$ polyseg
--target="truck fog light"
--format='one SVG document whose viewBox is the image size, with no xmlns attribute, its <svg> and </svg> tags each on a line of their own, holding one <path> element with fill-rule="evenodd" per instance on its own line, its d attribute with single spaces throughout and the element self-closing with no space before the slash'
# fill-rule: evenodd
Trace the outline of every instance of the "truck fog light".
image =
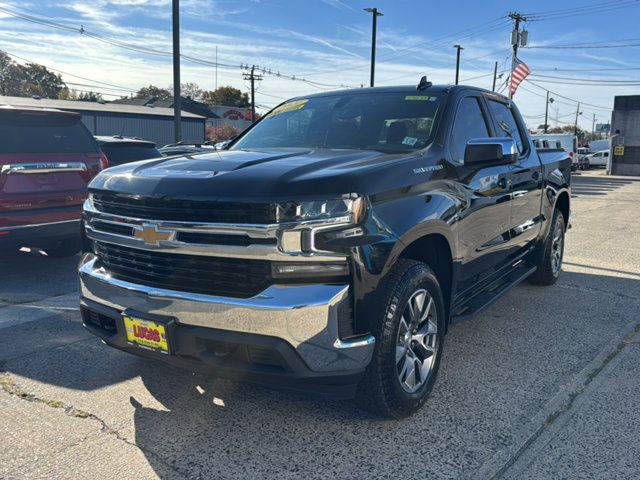
<svg viewBox="0 0 640 480">
<path fill-rule="evenodd" d="M 341 263 L 310 262 L 304 263 L 280 262 L 274 262 L 272 265 L 272 274 L 273 278 L 303 278 L 326 277 L 340 277 L 347 276 L 349 272 L 348 263 Z"/>
</svg>

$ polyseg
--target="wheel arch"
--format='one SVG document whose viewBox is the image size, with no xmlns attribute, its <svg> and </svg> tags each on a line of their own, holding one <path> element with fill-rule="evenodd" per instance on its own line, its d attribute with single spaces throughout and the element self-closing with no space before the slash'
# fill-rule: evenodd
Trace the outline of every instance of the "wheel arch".
<svg viewBox="0 0 640 480">
<path fill-rule="evenodd" d="M 554 205 L 554 209 L 558 209 L 563 214 L 565 222 L 565 228 L 569 228 L 570 206 L 570 198 L 568 190 L 564 190 L 559 193 L 557 197 Z"/>
<path fill-rule="evenodd" d="M 422 262 L 428 265 L 434 272 L 442 290 L 446 313 L 446 324 L 448 328 L 449 321 L 454 277 L 453 261 L 454 255 L 449 238 L 441 232 L 437 232 L 431 231 L 415 238 L 409 243 L 405 247 L 400 253 L 399 258 L 411 259 Z"/>
</svg>

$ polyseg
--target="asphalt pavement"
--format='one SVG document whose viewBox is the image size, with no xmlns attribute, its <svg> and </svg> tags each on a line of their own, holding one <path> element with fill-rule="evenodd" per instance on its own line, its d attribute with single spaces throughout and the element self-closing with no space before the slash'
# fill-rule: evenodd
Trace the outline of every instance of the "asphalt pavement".
<svg viewBox="0 0 640 480">
<path fill-rule="evenodd" d="M 573 193 L 573 227 L 567 235 L 564 271 L 556 286 L 541 288 L 524 283 L 472 320 L 455 326 L 445 340 L 445 351 L 438 380 L 427 405 L 416 415 L 403 421 L 380 421 L 359 411 L 349 402 L 330 402 L 192 374 L 108 348 L 82 329 L 77 306 L 76 258 L 53 260 L 34 251 L 0 257 L 0 478 L 215 478 L 504 478 L 517 479 L 580 478 L 632 478 L 640 476 L 640 417 L 637 412 L 640 384 L 640 178 L 603 176 L 601 171 L 575 174 Z"/>
</svg>

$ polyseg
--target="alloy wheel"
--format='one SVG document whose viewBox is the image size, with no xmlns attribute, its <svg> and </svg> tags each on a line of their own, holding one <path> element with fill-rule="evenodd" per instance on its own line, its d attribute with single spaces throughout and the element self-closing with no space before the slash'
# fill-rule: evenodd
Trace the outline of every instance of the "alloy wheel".
<svg viewBox="0 0 640 480">
<path fill-rule="evenodd" d="M 564 239 L 563 232 L 563 225 L 561 220 L 559 216 L 555 223 L 552 241 L 551 256 L 551 261 L 553 274 L 556 275 L 558 274 L 560 270 L 562 265 L 563 251 L 563 243 Z"/>
<path fill-rule="evenodd" d="M 414 292 L 405 305 L 399 325 L 396 346 L 396 368 L 401 386 L 407 393 L 414 393 L 426 383 L 433 373 L 438 347 L 437 327 L 438 323 L 437 314 L 434 300 L 426 290 L 420 289 Z"/>
</svg>

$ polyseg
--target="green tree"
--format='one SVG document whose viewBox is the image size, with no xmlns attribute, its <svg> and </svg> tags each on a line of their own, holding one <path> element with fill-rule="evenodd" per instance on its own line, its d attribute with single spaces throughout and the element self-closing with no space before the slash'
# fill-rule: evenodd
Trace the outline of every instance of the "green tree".
<svg viewBox="0 0 640 480">
<path fill-rule="evenodd" d="M 102 94 L 96 92 L 90 91 L 88 92 L 83 92 L 78 95 L 78 99 L 76 99 L 80 101 L 93 102 L 97 102 L 104 101 Z"/>
<path fill-rule="evenodd" d="M 52 72 L 42 65 L 34 64 L 20 65 L 13 61 L 8 54 L 0 50 L 0 94 L 14 96 L 29 96 L 36 95 L 47 98 L 58 98 L 60 93 L 66 86 L 60 75 Z"/>
<path fill-rule="evenodd" d="M 0 50 L 0 94 L 10 96 L 20 96 L 20 71 L 17 64 L 4 52 Z"/>
<path fill-rule="evenodd" d="M 202 97 L 203 91 L 197 83 L 189 82 L 181 84 L 181 96 L 190 98 L 193 100 L 200 101 Z M 170 88 L 173 89 L 172 85 Z"/>
<path fill-rule="evenodd" d="M 143 87 L 135 94 L 135 98 L 156 98 L 161 100 L 165 100 L 172 97 L 172 92 L 168 89 L 163 88 L 152 85 L 147 86 L 149 87 Z"/>
<path fill-rule="evenodd" d="M 30 63 L 28 64 L 19 66 L 22 84 L 21 88 L 23 96 L 28 96 L 37 95 L 44 98 L 57 98 L 60 93 L 66 86 L 61 76 L 50 71 L 44 66 L 38 64 Z"/>
<path fill-rule="evenodd" d="M 214 91 L 206 91 L 202 93 L 202 101 L 210 105 L 219 105 L 241 107 L 248 107 L 250 104 L 248 94 L 240 91 L 240 90 L 230 86 L 222 86 Z"/>
</svg>

